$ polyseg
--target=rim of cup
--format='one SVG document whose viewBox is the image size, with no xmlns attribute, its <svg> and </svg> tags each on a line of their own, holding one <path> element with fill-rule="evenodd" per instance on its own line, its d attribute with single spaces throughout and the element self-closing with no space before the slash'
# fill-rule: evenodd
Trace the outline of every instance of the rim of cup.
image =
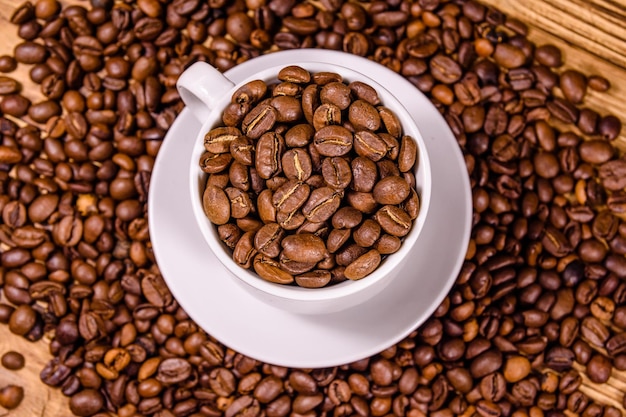
<svg viewBox="0 0 626 417">
<path fill-rule="evenodd" d="M 416 177 L 416 186 L 420 202 L 420 210 L 409 233 L 402 239 L 402 244 L 397 252 L 385 256 L 376 270 L 360 280 L 349 280 L 323 287 L 314 289 L 274 283 L 265 280 L 252 269 L 246 269 L 237 264 L 232 258 L 231 252 L 219 238 L 216 226 L 206 217 L 202 203 L 202 196 L 208 175 L 199 168 L 199 159 L 204 151 L 203 140 L 205 135 L 209 130 L 222 124 L 221 115 L 231 99 L 233 93 L 242 85 L 250 81 L 258 79 L 268 82 L 276 82 L 278 71 L 289 65 L 278 65 L 263 69 L 222 93 L 220 98 L 213 98 L 214 104 L 209 116 L 203 124 L 195 140 L 190 162 L 189 180 L 193 212 L 197 224 L 205 240 L 222 265 L 241 282 L 265 293 L 284 299 L 306 302 L 340 299 L 359 293 L 391 275 L 394 269 L 404 262 L 420 235 L 428 214 L 431 194 L 431 172 L 430 163 L 423 137 L 417 125 L 404 104 L 399 101 L 380 83 L 354 69 L 338 64 L 331 64 L 315 62 L 295 62 L 291 65 L 300 66 L 311 73 L 322 72 L 334 72 L 341 75 L 344 82 L 361 81 L 373 87 L 378 94 L 382 105 L 392 110 L 401 122 L 403 135 L 409 135 L 416 141 L 418 150 Z M 191 102 L 191 106 L 200 106 L 201 101 L 196 99 Z M 224 76 L 225 82 L 231 82 Z"/>
</svg>

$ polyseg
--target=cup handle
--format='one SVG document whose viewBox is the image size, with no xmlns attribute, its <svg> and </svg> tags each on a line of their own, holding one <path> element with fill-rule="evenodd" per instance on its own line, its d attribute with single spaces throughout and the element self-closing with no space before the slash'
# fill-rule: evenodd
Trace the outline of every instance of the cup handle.
<svg viewBox="0 0 626 417">
<path fill-rule="evenodd" d="M 182 100 L 191 111 L 196 118 L 202 123 L 207 119 L 210 113 L 217 103 L 235 84 L 221 73 L 214 67 L 202 61 L 198 61 L 192 65 L 181 74 L 177 82 L 177 88 Z"/>
</svg>

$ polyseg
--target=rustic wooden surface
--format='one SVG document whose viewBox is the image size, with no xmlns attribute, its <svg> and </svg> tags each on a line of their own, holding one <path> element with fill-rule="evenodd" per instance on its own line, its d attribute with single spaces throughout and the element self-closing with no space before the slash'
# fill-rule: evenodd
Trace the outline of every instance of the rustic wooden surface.
<svg viewBox="0 0 626 417">
<path fill-rule="evenodd" d="M 556 45 L 563 51 L 565 68 L 575 68 L 588 75 L 601 74 L 611 81 L 613 87 L 606 93 L 589 92 L 585 100 L 585 105 L 603 114 L 613 113 L 626 124 L 626 40 L 626 0 L 480 0 L 485 4 L 497 7 L 508 15 L 524 22 L 530 26 L 529 38 L 538 45 L 549 43 Z M 34 344 L 11 334 L 6 326 L 0 326 L 0 355 L 10 350 L 17 350 L 26 356 L 26 367 L 16 373 L 0 367 L 0 387 L 10 383 L 22 385 L 25 389 L 25 399 L 19 408 L 10 412 L 0 408 L 0 417 L 40 417 L 70 415 L 67 399 L 57 390 L 49 388 L 39 380 L 39 373 L 50 357 L 47 338 Z M 594 384 L 585 377 L 583 367 L 576 366 L 583 376 L 582 391 L 590 397 L 619 408 L 626 414 L 622 407 L 622 400 L 626 387 L 626 372 L 614 372 L 607 384 Z M 14 26 L 7 21 L 20 0 L 0 0 L 0 54 L 10 54 L 19 40 Z M 21 66 L 11 75 L 23 83 L 25 95 L 35 101 L 41 97 L 39 87 L 28 81 L 28 68 Z M 626 151 L 626 128 L 615 143 L 622 149 Z M 63 2 L 88 5 L 86 1 L 71 0 Z"/>
</svg>

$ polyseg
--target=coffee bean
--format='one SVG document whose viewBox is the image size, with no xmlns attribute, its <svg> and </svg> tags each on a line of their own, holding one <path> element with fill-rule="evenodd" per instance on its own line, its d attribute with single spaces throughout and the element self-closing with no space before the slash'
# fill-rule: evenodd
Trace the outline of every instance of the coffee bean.
<svg viewBox="0 0 626 417">
<path fill-rule="evenodd" d="M 485 351 L 472 360 L 470 367 L 470 372 L 474 378 L 481 378 L 489 374 L 498 370 L 502 365 L 502 353 L 496 350 L 493 349 Z"/>
<path fill-rule="evenodd" d="M 348 85 L 352 93 L 357 99 L 362 100 L 374 106 L 380 104 L 380 99 L 375 89 L 367 84 L 359 81 L 351 81 Z"/>
<path fill-rule="evenodd" d="M 1 55 L 0 58 L 0 72 L 5 73 L 9 73 L 13 71 L 17 68 L 17 62 L 13 56 L 7 55 Z"/>
<path fill-rule="evenodd" d="M 514 356 L 506 359 L 504 366 L 503 373 L 504 377 L 507 382 L 517 382 L 525 378 L 530 373 L 531 369 L 531 365 L 527 358 L 522 356 Z"/>
<path fill-rule="evenodd" d="M 394 236 L 402 237 L 409 233 L 411 220 L 407 213 L 398 207 L 390 205 L 386 205 L 377 211 L 374 218 L 386 232 Z"/>
<path fill-rule="evenodd" d="M 266 103 L 264 103 L 256 106 L 246 115 L 242 122 L 242 131 L 249 137 L 253 139 L 257 139 L 267 131 L 272 128 L 277 119 L 277 112 L 272 106 Z"/>
<path fill-rule="evenodd" d="M 10 317 L 8 325 L 10 330 L 14 333 L 20 335 L 24 335 L 31 331 L 35 325 L 37 320 L 37 315 L 35 311 L 28 305 L 20 305 L 13 311 Z"/>
<path fill-rule="evenodd" d="M 361 99 L 353 101 L 349 106 L 348 115 L 348 119 L 357 130 L 364 130 L 377 131 L 381 125 L 381 117 L 378 110 L 373 105 L 366 101 Z"/>
<path fill-rule="evenodd" d="M 8 114 L 15 117 L 21 117 L 27 114 L 29 108 L 31 104 L 30 100 L 20 95 L 16 94 L 10 94 L 5 96 L 0 103 L 0 109 L 3 113 Z"/>
<path fill-rule="evenodd" d="M 598 383 L 602 383 L 606 382 L 609 378 L 611 374 L 611 363 L 607 358 L 600 354 L 595 354 L 586 365 L 586 372 L 592 382 Z"/>
<path fill-rule="evenodd" d="M 13 351 L 9 351 L 2 355 L 1 362 L 4 367 L 10 370 L 18 370 L 24 368 L 25 360 L 23 355 L 17 352 Z"/>
<path fill-rule="evenodd" d="M 380 180 L 375 186 L 373 190 L 373 195 L 376 202 L 382 205 L 390 204 L 395 205 L 402 203 L 408 196 L 410 192 L 410 185 L 401 177 L 391 175 L 393 176 L 388 176 Z"/>
<path fill-rule="evenodd" d="M 377 268 L 381 261 L 380 253 L 377 250 L 373 249 L 368 252 L 360 256 L 349 264 L 347 266 L 345 270 L 345 275 L 348 279 L 357 280 L 364 278 L 371 273 Z"/>
<path fill-rule="evenodd" d="M 305 84 L 310 82 L 311 75 L 308 71 L 301 67 L 297 66 L 288 66 L 281 69 L 278 73 L 277 78 L 282 81 L 288 81 L 301 84 Z"/>
<path fill-rule="evenodd" d="M 277 223 L 268 223 L 258 230 L 255 236 L 255 248 L 260 252 L 270 257 L 275 257 L 279 255 L 280 251 L 280 242 L 284 233 Z"/>
<path fill-rule="evenodd" d="M 300 286 L 306 288 L 320 288 L 327 285 L 330 281 L 332 277 L 330 271 L 318 270 L 306 272 L 295 277 L 295 282 Z"/>
<path fill-rule="evenodd" d="M 546 106 L 550 113 L 559 120 L 565 123 L 575 123 L 578 118 L 579 113 L 577 108 L 569 102 L 559 98 L 555 98 L 553 101 L 549 101 Z"/>
<path fill-rule="evenodd" d="M 317 150 L 321 155 L 333 157 L 345 155 L 352 149 L 353 141 L 353 134 L 347 129 L 341 126 L 330 125 L 322 128 L 317 131 L 314 136 L 314 143 Z"/>
<path fill-rule="evenodd" d="M 613 140 L 619 136 L 622 129 L 622 124 L 620 120 L 616 117 L 612 115 L 607 115 L 601 119 L 598 125 L 598 131 L 605 139 L 609 140 Z"/>
<path fill-rule="evenodd" d="M 462 75 L 462 70 L 459 64 L 450 58 L 444 55 L 435 55 L 430 62 L 430 66 L 431 72 L 434 78 L 446 84 L 450 84 L 454 83 L 460 79 Z"/>
<path fill-rule="evenodd" d="M 8 410 L 16 409 L 21 403 L 24 397 L 24 390 L 21 386 L 13 385 L 8 385 L 0 388 L 0 406 L 1 406 Z"/>
<path fill-rule="evenodd" d="M 42 63 L 48 56 L 48 52 L 44 46 L 38 43 L 30 41 L 25 41 L 15 46 L 13 53 L 15 58 L 17 62 L 25 64 L 35 64 Z"/>
<path fill-rule="evenodd" d="M 266 179 L 270 178 L 278 172 L 281 168 L 281 158 L 284 151 L 284 140 L 282 136 L 276 133 L 271 133 L 269 132 L 262 135 L 257 142 L 256 151 L 255 167 L 259 176 Z"/>
<path fill-rule="evenodd" d="M 288 235 L 280 242 L 285 256 L 294 261 L 299 262 L 318 262 L 322 260 L 325 254 L 326 250 L 324 243 L 318 236 L 311 234 Z"/>
<path fill-rule="evenodd" d="M 322 166 L 322 174 L 325 182 L 331 187 L 337 189 L 343 189 L 347 187 L 352 180 L 352 172 L 350 166 L 346 160 L 340 157 L 329 157 L 323 159 Z"/>
<path fill-rule="evenodd" d="M 605 78 L 601 76 L 597 75 L 593 75 L 588 78 L 588 86 L 592 89 L 596 91 L 602 92 L 607 91 L 610 87 L 610 82 Z"/>
<path fill-rule="evenodd" d="M 522 50 L 515 46 L 511 44 L 505 43 L 500 43 L 496 46 L 493 57 L 498 64 L 505 68 L 511 69 L 520 67 L 526 62 L 526 57 Z"/>
<path fill-rule="evenodd" d="M 574 70 L 565 70 L 560 76 L 560 87 L 565 97 L 570 101 L 574 103 L 579 103 L 583 101 L 587 86 L 587 78 L 581 73 Z"/>
<path fill-rule="evenodd" d="M 86 389 L 77 393 L 70 398 L 70 409 L 76 416 L 87 416 L 92 415 L 101 410 L 104 404 L 104 400 L 102 396 L 98 391 L 91 389 Z"/>
<path fill-rule="evenodd" d="M 402 137 L 400 151 L 398 157 L 398 166 L 401 172 L 407 172 L 411 170 L 415 164 L 417 160 L 417 155 L 418 149 L 415 140 L 411 137 L 406 135 Z"/>
<path fill-rule="evenodd" d="M 4 76 L 0 77 L 0 94 L 5 95 L 19 93 L 21 89 L 21 86 L 19 82 L 12 78 Z"/>
<path fill-rule="evenodd" d="M 285 95 L 278 95 L 270 100 L 271 106 L 276 109 L 276 118 L 277 122 L 294 122 L 299 120 L 303 116 L 301 102 L 297 98 Z"/>
<path fill-rule="evenodd" d="M 312 175 L 312 165 L 310 156 L 303 148 L 295 148 L 287 151 L 283 154 L 281 164 L 286 177 L 290 179 L 296 179 L 299 181 L 305 181 Z"/>
<path fill-rule="evenodd" d="M 546 44 L 536 48 L 534 56 L 539 63 L 548 67 L 558 67 L 563 64 L 561 51 L 555 46 L 550 44 Z"/>
<path fill-rule="evenodd" d="M 594 164 L 602 164 L 606 162 L 611 159 L 615 151 L 611 145 L 605 141 L 601 140 L 592 140 L 581 143 L 579 150 L 580 155 L 582 160 Z"/>
</svg>

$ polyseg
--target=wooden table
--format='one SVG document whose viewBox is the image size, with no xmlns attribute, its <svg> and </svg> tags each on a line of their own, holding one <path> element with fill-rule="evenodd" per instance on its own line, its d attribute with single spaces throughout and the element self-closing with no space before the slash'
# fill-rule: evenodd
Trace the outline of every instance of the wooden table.
<svg viewBox="0 0 626 417">
<path fill-rule="evenodd" d="M 603 114 L 613 113 L 626 124 L 626 27 L 626 0 L 480 0 L 485 4 L 500 8 L 503 12 L 528 24 L 530 28 L 529 38 L 538 45 L 549 43 L 556 45 L 562 50 L 565 64 L 564 68 L 574 68 L 588 75 L 601 74 L 611 81 L 613 87 L 606 93 L 589 92 L 585 100 L 585 105 Z M 32 343 L 11 334 L 6 326 L 0 326 L 0 355 L 9 350 L 15 350 L 23 353 L 27 359 L 25 368 L 17 372 L 10 372 L 0 366 L 0 387 L 10 382 L 25 386 L 25 398 L 18 410 L 7 412 L 0 408 L 0 416 L 23 417 L 69 415 L 68 401 L 58 390 L 50 389 L 39 380 L 39 373 L 50 357 L 47 337 L 36 343 Z M 619 408 L 626 414 L 621 406 L 623 394 L 626 390 L 626 372 L 614 372 L 608 383 L 601 385 L 594 384 L 587 379 L 582 371 L 584 382 L 581 390 L 589 396 Z M 16 35 L 16 27 L 7 22 L 19 2 L 14 0 L 0 0 L 0 55 L 10 53 L 19 41 Z M 40 98 L 39 87 L 28 80 L 28 68 L 20 67 L 11 75 L 23 82 L 25 95 L 32 99 Z M 626 151 L 626 129 L 623 129 L 616 145 Z M 63 3 L 89 4 L 85 1 L 70 0 Z"/>
</svg>

